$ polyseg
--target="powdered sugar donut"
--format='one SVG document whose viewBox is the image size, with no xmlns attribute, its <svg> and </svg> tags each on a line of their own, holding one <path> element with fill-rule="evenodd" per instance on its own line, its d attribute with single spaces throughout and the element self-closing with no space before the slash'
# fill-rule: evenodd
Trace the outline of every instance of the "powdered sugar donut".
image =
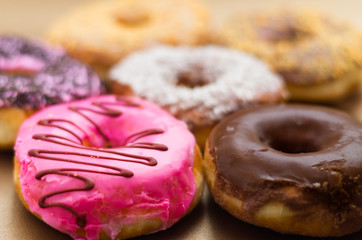
<svg viewBox="0 0 362 240">
<path fill-rule="evenodd" d="M 116 84 L 110 89 L 117 92 L 117 83 L 130 86 L 135 94 L 158 104 L 178 118 L 186 122 L 191 130 L 196 134 L 199 144 L 203 145 L 205 139 L 212 126 L 226 116 L 248 105 L 266 102 L 274 102 L 282 100 L 285 96 L 285 91 L 283 83 L 278 77 L 269 71 L 264 63 L 249 55 L 225 48 L 214 46 L 194 47 L 196 48 L 184 47 L 158 46 L 158 47 L 138 52 L 133 54 L 113 67 L 110 72 L 110 78 L 115 80 Z"/>
<path fill-rule="evenodd" d="M 67 56 L 62 49 L 49 47 L 45 43 L 33 40 L 29 40 L 14 36 L 2 36 L 0 39 L 0 148 L 8 148 L 12 147 L 19 127 L 22 121 L 33 112 L 46 106 L 100 94 L 101 90 L 101 84 L 97 75 L 92 71 L 81 63 Z"/>
<path fill-rule="evenodd" d="M 99 239 L 123 239 L 168 228 L 191 210 L 201 198 L 203 183 L 201 171 L 201 155 L 195 142 L 195 138 L 183 123 L 153 104 L 133 97 L 121 98 L 113 94 L 70 103 L 51 106 L 33 115 L 22 124 L 15 146 L 15 179 L 17 192 L 26 207 L 39 218 L 53 227 L 78 239 L 94 240 Z"/>
</svg>

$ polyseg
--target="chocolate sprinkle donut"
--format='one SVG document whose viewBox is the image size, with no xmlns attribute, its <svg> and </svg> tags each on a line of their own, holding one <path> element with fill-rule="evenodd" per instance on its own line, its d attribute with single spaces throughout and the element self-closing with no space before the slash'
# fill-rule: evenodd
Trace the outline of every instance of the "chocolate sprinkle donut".
<svg viewBox="0 0 362 240">
<path fill-rule="evenodd" d="M 16 107 L 29 110 L 34 110 L 42 108 L 49 105 L 84 98 L 93 95 L 97 95 L 101 93 L 101 83 L 97 75 L 87 67 L 80 62 L 67 56 L 63 50 L 59 48 L 52 48 L 41 42 L 31 41 L 15 36 L 2 36 L 0 39 L 0 108 L 7 107 Z"/>
</svg>

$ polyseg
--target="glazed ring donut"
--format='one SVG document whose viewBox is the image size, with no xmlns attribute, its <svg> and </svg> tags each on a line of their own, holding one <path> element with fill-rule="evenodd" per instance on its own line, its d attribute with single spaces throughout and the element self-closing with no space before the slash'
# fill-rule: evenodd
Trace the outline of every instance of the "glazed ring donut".
<svg viewBox="0 0 362 240">
<path fill-rule="evenodd" d="M 15 146 L 15 181 L 17 191 L 24 205 L 39 218 L 53 227 L 77 239 L 97 240 L 124 239 L 165 229 L 171 226 L 195 207 L 201 197 L 203 186 L 201 156 L 192 134 L 188 131 L 187 126 L 153 104 L 131 97 L 123 98 L 112 95 L 103 96 L 49 107 L 33 115 L 22 124 Z"/>
<path fill-rule="evenodd" d="M 47 35 L 47 39 L 56 44 L 59 44 L 65 47 L 71 55 L 91 65 L 96 71 L 102 75 L 106 74 L 110 67 L 125 56 L 134 51 L 157 44 L 184 45 L 196 45 L 203 44 L 209 41 L 210 30 L 209 21 L 209 11 L 205 5 L 196 0 L 154 0 L 150 1 L 136 0 L 117 0 L 113 1 L 104 1 L 90 4 L 90 5 L 77 10 L 65 17 L 61 19 L 51 28 Z"/>
<path fill-rule="evenodd" d="M 217 203 L 237 218 L 253 224 L 269 228 L 278 232 L 314 236 L 339 236 L 358 231 L 362 228 L 362 160 L 362 125 L 345 114 L 337 110 L 315 106 L 297 105 L 279 105 L 275 106 L 263 106 L 238 112 L 223 121 L 214 128 L 209 138 L 205 153 L 205 168 L 208 184 Z"/>
<path fill-rule="evenodd" d="M 282 76 L 286 83 L 292 100 L 315 102 L 334 102 L 351 93 L 361 83 L 362 75 L 362 50 L 361 46 L 362 34 L 348 25 L 336 21 L 329 17 L 313 11 L 290 10 L 270 12 L 261 12 L 248 16 L 240 15 L 226 23 L 221 30 L 218 41 L 224 45 L 254 54 L 269 63 L 273 70 Z"/>
<path fill-rule="evenodd" d="M 49 105 L 83 98 L 101 93 L 101 84 L 99 78 L 95 73 L 79 62 L 65 55 L 64 50 L 60 49 L 52 48 L 44 43 L 34 40 L 29 40 L 14 36 L 0 36 L 0 148 L 9 148 L 13 147 L 17 132 L 22 121 L 35 111 Z"/>
<path fill-rule="evenodd" d="M 277 102 L 283 100 L 286 96 L 283 81 L 269 70 L 266 65 L 253 57 L 236 51 L 216 46 L 191 47 L 183 47 L 159 46 L 151 49 L 136 52 L 113 67 L 110 72 L 110 78 L 115 80 L 115 86 L 110 88 L 117 93 L 117 89 L 125 89 L 116 86 L 119 84 L 129 86 L 135 94 L 156 103 L 178 118 L 186 122 L 191 130 L 195 133 L 198 143 L 202 147 L 212 126 L 229 114 L 247 106 L 267 102 Z"/>
</svg>

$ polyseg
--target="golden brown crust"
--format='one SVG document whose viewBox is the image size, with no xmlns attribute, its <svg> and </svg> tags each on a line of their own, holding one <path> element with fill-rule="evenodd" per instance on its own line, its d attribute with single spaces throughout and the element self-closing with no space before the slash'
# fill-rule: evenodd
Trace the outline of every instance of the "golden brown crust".
<svg viewBox="0 0 362 240">
<path fill-rule="evenodd" d="M 161 220 L 156 218 L 153 219 L 143 220 L 141 215 L 139 220 L 135 223 L 130 225 L 120 226 L 120 230 L 115 240 L 127 239 L 156 231 L 162 226 Z M 180 219 L 184 216 L 191 212 L 197 205 L 201 199 L 203 191 L 204 185 L 204 179 L 202 165 L 202 156 L 200 152 L 199 148 L 196 144 L 195 148 L 194 161 L 193 171 L 195 180 L 196 190 L 195 196 L 189 207 L 187 211 Z M 20 171 L 20 165 L 16 157 L 14 157 L 14 182 L 16 191 L 21 201 L 26 208 L 30 211 L 28 204 L 24 200 L 20 185 L 20 177 L 19 179 Z M 106 234 L 104 230 L 101 230 L 99 236 L 99 240 L 110 240 L 111 238 Z M 31 212 L 40 219 L 41 217 L 35 213 Z M 76 233 L 80 236 L 82 235 L 81 231 Z"/>
<path fill-rule="evenodd" d="M 344 218 L 343 214 L 336 214 L 326 202 L 320 201 L 305 205 L 301 208 L 293 204 L 293 202 L 307 202 L 311 196 L 306 192 L 296 186 L 283 186 L 273 189 L 265 189 L 266 194 L 260 193 L 260 197 L 248 196 L 242 190 L 237 188 L 221 175 L 218 172 L 207 142 L 206 144 L 204 166 L 205 175 L 208 186 L 216 202 L 223 208 L 238 219 L 260 226 L 269 228 L 278 232 L 322 237 L 329 236 L 340 236 L 358 231 L 358 219 L 360 219 L 359 212 L 355 210 L 355 215 L 351 214 L 349 218 Z M 257 208 L 250 208 L 249 201 L 253 201 L 252 205 L 257 205 Z"/>
<path fill-rule="evenodd" d="M 52 28 L 47 35 L 47 39 L 56 44 L 62 45 L 68 50 L 69 54 L 94 67 L 97 72 L 104 75 L 112 65 L 130 53 L 136 50 L 157 44 L 181 45 L 196 45 L 203 44 L 209 40 L 209 15 L 208 11 L 204 5 L 197 1 L 187 0 L 155 0 L 151 1 L 133 0 L 115 0 L 117 1 L 98 2 L 75 11 L 68 16 L 58 21 Z"/>
<path fill-rule="evenodd" d="M 22 203 L 26 208 L 26 209 L 30 211 L 29 207 L 26 201 L 25 201 L 21 190 L 20 181 L 21 166 L 16 157 L 15 155 L 14 160 L 14 172 L 13 177 L 15 189 L 18 196 Z M 34 213 L 33 213 L 35 216 L 41 220 L 41 218 L 38 214 Z"/>
<path fill-rule="evenodd" d="M 333 102 L 337 101 L 343 98 L 346 94 L 358 89 L 362 82 L 362 70 L 356 70 L 348 74 L 335 80 L 326 83 L 316 84 L 304 86 L 300 86 L 288 84 L 286 86 L 291 96 L 293 96 L 293 100 L 297 101 L 316 102 L 324 103 Z"/>
<path fill-rule="evenodd" d="M 205 147 L 205 143 L 212 129 L 212 126 L 208 127 L 199 128 L 194 130 L 193 133 L 199 146 L 200 146 L 201 151 L 203 152 Z"/>
<path fill-rule="evenodd" d="M 224 45 L 251 53 L 266 61 L 271 66 L 273 70 L 282 75 L 288 86 L 292 89 L 291 94 L 291 99 L 303 100 L 304 96 L 300 96 L 294 97 L 295 88 L 301 91 L 305 88 L 319 87 L 322 85 L 332 84 L 338 81 L 344 81 L 345 75 L 356 74 L 352 78 L 357 79 L 362 70 L 362 51 L 361 47 L 362 39 L 362 34 L 348 25 L 339 22 L 313 11 L 299 10 L 283 10 L 285 11 L 263 12 L 247 16 L 243 15 L 232 19 L 224 25 L 216 41 Z M 356 79 L 352 81 L 346 81 L 342 94 L 340 89 L 336 92 L 332 91 L 326 96 L 321 96 L 322 100 L 338 99 L 348 93 L 355 88 Z M 307 96 L 307 100 L 314 101 L 319 101 Z"/>
<path fill-rule="evenodd" d="M 13 107 L 8 107 L 10 108 L 0 108 L 0 149 L 12 149 L 19 129 L 22 122 L 34 112 L 32 111 L 26 111 L 22 109 Z"/>
<path fill-rule="evenodd" d="M 204 176 L 202 164 L 203 163 L 203 159 L 202 155 L 200 151 L 200 149 L 196 144 L 195 149 L 195 155 L 194 160 L 193 173 L 195 178 L 196 192 L 195 196 L 186 214 L 184 215 L 186 215 L 194 209 L 200 201 L 203 193 L 204 185 Z"/>
</svg>

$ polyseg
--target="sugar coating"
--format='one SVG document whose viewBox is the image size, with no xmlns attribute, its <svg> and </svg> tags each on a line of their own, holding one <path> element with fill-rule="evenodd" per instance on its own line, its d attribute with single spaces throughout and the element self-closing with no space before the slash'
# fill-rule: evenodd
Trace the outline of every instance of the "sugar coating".
<svg viewBox="0 0 362 240">
<path fill-rule="evenodd" d="M 135 94 L 154 102 L 161 106 L 178 118 L 186 122 L 192 130 L 197 127 L 213 125 L 227 115 L 250 104 L 260 102 L 265 95 L 274 95 L 276 99 L 282 99 L 284 95 L 284 85 L 280 78 L 271 72 L 265 64 L 252 56 L 241 52 L 211 45 L 207 46 L 194 48 L 181 46 L 182 47 L 161 46 L 137 52 L 128 57 L 114 66 L 109 74 L 112 79 L 131 86 Z M 197 85 L 197 81 L 205 85 L 190 88 L 178 84 L 181 75 L 188 75 L 188 81 Z"/>
<path fill-rule="evenodd" d="M 69 57 L 65 53 L 65 51 L 59 48 L 52 48 L 44 43 L 28 40 L 14 36 L 2 36 L 0 39 L 0 107 L 17 107 L 27 109 L 39 109 L 49 105 L 84 98 L 93 95 L 98 95 L 101 91 L 101 84 L 97 75 L 80 62 Z"/>
</svg>

